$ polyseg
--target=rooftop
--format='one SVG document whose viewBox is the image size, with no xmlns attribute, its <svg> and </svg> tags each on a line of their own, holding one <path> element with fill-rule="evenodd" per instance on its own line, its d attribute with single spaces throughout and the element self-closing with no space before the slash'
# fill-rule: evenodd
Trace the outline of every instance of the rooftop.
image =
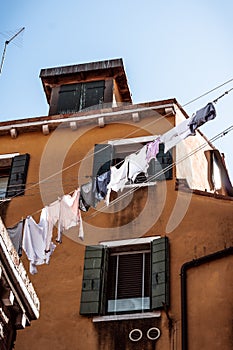
<svg viewBox="0 0 233 350">
<path fill-rule="evenodd" d="M 88 80 L 96 80 L 102 78 L 114 78 L 116 82 L 119 89 L 120 93 L 126 102 L 132 103 L 131 94 L 128 86 L 126 74 L 124 68 L 123 60 L 121 59 L 116 59 L 93 62 L 73 65 L 50 68 L 42 69 L 40 75 L 48 103 L 49 103 L 51 95 L 51 91 L 52 87 L 60 84 L 83 81 Z"/>
</svg>

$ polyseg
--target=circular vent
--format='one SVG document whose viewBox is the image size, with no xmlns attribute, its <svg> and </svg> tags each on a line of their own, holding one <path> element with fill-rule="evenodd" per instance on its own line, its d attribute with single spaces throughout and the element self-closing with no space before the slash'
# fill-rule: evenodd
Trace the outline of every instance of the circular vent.
<svg viewBox="0 0 233 350">
<path fill-rule="evenodd" d="M 130 340 L 135 342 L 140 340 L 142 337 L 142 331 L 139 329 L 133 329 L 129 334 L 129 338 Z"/>
<path fill-rule="evenodd" d="M 148 328 L 147 335 L 148 339 L 153 340 L 155 340 L 159 338 L 160 336 L 160 330 L 158 328 L 154 327 L 153 327 L 149 329 Z"/>
</svg>

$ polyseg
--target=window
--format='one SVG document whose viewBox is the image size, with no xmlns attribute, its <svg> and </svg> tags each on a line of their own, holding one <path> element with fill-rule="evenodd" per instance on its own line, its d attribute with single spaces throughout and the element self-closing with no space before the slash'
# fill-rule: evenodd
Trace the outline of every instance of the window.
<svg viewBox="0 0 233 350">
<path fill-rule="evenodd" d="M 116 252 L 110 250 L 109 263 L 109 268 L 107 282 L 107 313 L 142 310 L 146 310 L 150 309 L 150 251 L 144 247 L 144 249 L 128 252 L 123 252 L 119 250 Z M 139 249 L 136 245 L 135 249 Z"/>
<path fill-rule="evenodd" d="M 115 165 L 117 167 L 121 165 L 125 158 L 127 156 L 138 151 L 147 143 L 152 139 L 152 137 L 138 138 L 136 143 L 132 141 L 136 139 L 124 139 L 122 143 L 119 143 L 119 141 L 114 141 L 110 143 L 106 144 L 96 144 L 95 147 L 94 152 L 93 173 L 93 177 L 96 177 L 104 172 L 109 170 L 111 165 Z M 162 142 L 159 146 L 159 152 L 156 159 L 152 159 L 149 164 L 147 171 L 147 176 L 143 173 L 138 174 L 134 182 L 134 183 L 138 184 L 146 182 L 152 182 L 172 179 L 172 165 L 171 167 L 173 161 L 171 152 L 164 153 L 164 145 Z M 153 135 L 153 140 L 155 137 Z M 141 142 L 138 141 L 141 139 Z M 146 142 L 146 138 L 148 141 Z"/>
<path fill-rule="evenodd" d="M 104 97 L 105 81 L 94 81 L 92 82 L 63 85 L 60 88 L 58 100 L 57 113 L 63 114 L 68 113 L 74 113 L 89 107 L 96 106 L 102 106 L 104 101 Z"/>
<path fill-rule="evenodd" d="M 137 245 L 128 245 L 111 248 L 102 246 L 90 246 L 86 247 L 83 278 L 83 283 L 80 310 L 80 314 L 85 315 L 103 315 L 150 311 L 162 308 L 164 304 L 169 305 L 169 254 L 168 241 L 167 237 L 154 239 L 149 243 Z"/>
<path fill-rule="evenodd" d="M 23 195 L 25 190 L 27 173 L 29 161 L 29 154 L 18 155 L 12 154 L 7 155 L 0 155 L 0 199 L 8 198 L 15 196 Z"/>
</svg>

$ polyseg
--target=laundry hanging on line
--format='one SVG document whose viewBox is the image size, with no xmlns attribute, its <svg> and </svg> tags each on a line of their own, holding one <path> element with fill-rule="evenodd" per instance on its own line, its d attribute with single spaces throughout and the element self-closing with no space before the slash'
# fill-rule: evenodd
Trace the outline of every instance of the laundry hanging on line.
<svg viewBox="0 0 233 350">
<path fill-rule="evenodd" d="M 208 121 L 213 120 L 216 116 L 216 111 L 214 106 L 213 103 L 208 103 L 207 105 L 199 110 L 195 113 L 193 115 L 191 118 L 189 125 L 191 132 L 194 133 L 197 128 L 204 124 Z"/>
<path fill-rule="evenodd" d="M 62 235 L 64 231 L 74 227 L 78 228 L 78 236 L 82 241 L 84 238 L 84 233 L 81 212 L 79 208 L 79 201 L 80 189 L 74 191 L 73 195 L 65 195 L 42 209 L 40 215 L 39 224 L 34 220 L 32 216 L 27 216 L 25 220 L 22 220 L 13 227 L 7 229 L 9 235 L 12 239 L 12 241 L 18 253 L 19 253 L 20 246 L 25 252 L 30 263 L 29 270 L 31 274 L 37 273 L 37 265 L 48 264 L 50 260 L 50 257 L 56 247 L 52 240 L 54 226 L 57 225 L 57 235 L 56 242 L 61 243 L 62 241 Z"/>
<path fill-rule="evenodd" d="M 79 205 L 80 189 L 74 191 L 73 195 L 65 195 L 61 198 L 60 203 L 60 210 L 58 222 L 58 231 L 57 242 L 61 243 L 62 241 L 62 234 L 64 231 L 76 226 L 79 227 L 79 232 L 78 237 L 82 239 L 84 238 L 83 231 L 83 227 L 80 209 L 79 210 Z"/>
<path fill-rule="evenodd" d="M 214 119 L 216 116 L 216 111 L 212 101 L 199 110 L 190 117 L 167 132 L 160 136 L 156 137 L 154 141 L 148 143 L 139 150 L 139 151 L 128 156 L 124 159 L 120 167 L 113 165 L 110 169 L 110 174 L 109 181 L 106 185 L 107 193 L 103 195 L 99 193 L 97 184 L 98 182 L 98 176 L 89 181 L 88 183 L 81 186 L 80 205 L 80 209 L 87 212 L 90 207 L 96 208 L 96 206 L 101 199 L 104 199 L 107 206 L 109 205 L 110 194 L 112 190 L 116 192 L 123 189 L 127 182 L 134 182 L 138 174 L 142 172 L 148 178 L 147 170 L 149 166 L 149 162 L 154 158 L 156 160 L 157 155 L 159 152 L 159 145 L 164 143 L 164 152 L 165 154 L 172 148 L 189 136 L 195 136 L 197 128 L 210 120 Z"/>
<path fill-rule="evenodd" d="M 164 144 L 165 145 L 165 149 L 164 151 L 165 153 L 183 140 L 189 136 L 195 136 L 197 128 L 216 117 L 216 111 L 214 106 L 212 102 L 211 102 L 207 104 L 207 105 L 196 112 L 189 118 L 184 121 L 161 136 L 161 140 Z"/>
<path fill-rule="evenodd" d="M 51 254 L 52 254 L 56 247 L 56 245 L 52 242 L 50 243 L 48 251 L 46 250 L 47 230 L 47 222 L 43 215 L 47 214 L 43 208 L 42 211 L 40 221 L 38 224 L 35 221 L 32 216 L 28 216 L 25 220 L 24 228 L 23 233 L 23 239 L 22 246 L 30 263 L 29 272 L 33 274 L 37 273 L 37 265 L 48 264 L 50 259 Z"/>
<path fill-rule="evenodd" d="M 196 129 L 208 121 L 216 118 L 216 112 L 213 103 L 208 103 L 206 106 L 196 112 L 192 117 L 187 119 L 163 135 L 156 137 L 154 141 L 148 143 L 137 152 L 131 154 L 125 158 L 120 167 L 112 166 L 110 170 L 92 179 L 86 184 L 81 185 L 80 189 L 74 191 L 73 196 L 65 195 L 42 209 L 39 224 L 30 216 L 13 227 L 7 229 L 9 234 L 18 253 L 22 255 L 22 248 L 23 248 L 30 262 L 30 272 L 34 273 L 38 272 L 36 266 L 44 263 L 48 264 L 51 255 L 57 246 L 52 242 L 53 228 L 57 223 L 57 242 L 62 243 L 62 233 L 72 227 L 78 226 L 78 238 L 83 239 L 84 235 L 81 211 L 87 211 L 91 207 L 96 207 L 101 200 L 105 200 L 108 206 L 111 190 L 117 192 L 123 189 L 127 181 L 135 181 L 138 174 L 143 173 L 147 176 L 147 169 L 152 158 L 156 159 L 159 152 L 159 146 L 162 142 L 165 146 L 165 153 L 184 139 L 189 136 L 196 134 Z"/>
</svg>

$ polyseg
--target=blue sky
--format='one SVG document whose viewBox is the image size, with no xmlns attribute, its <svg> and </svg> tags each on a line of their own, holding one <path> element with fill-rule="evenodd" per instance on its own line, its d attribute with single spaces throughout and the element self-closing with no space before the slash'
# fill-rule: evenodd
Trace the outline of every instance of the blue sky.
<svg viewBox="0 0 233 350">
<path fill-rule="evenodd" d="M 135 0 L 120 0 L 116 1 L 104 0 L 68 0 L 64 1 L 46 0 L 35 1 L 29 0 L 7 0 L 1 2 L 0 23 L 0 52 L 3 52 L 4 42 L 24 26 L 26 31 L 8 45 L 0 80 L 0 121 L 48 115 L 48 107 L 39 76 L 40 70 L 44 68 L 117 58 L 123 58 L 133 101 L 136 103 L 176 97 L 181 106 L 219 85 L 233 78 L 233 46 L 232 42 L 233 32 L 233 2 L 229 0 L 218 1 L 204 0 L 166 0 L 162 1 L 150 0 L 139 1 Z M 233 123 L 232 110 L 233 100 L 233 91 L 216 103 L 217 118 L 200 128 L 210 139 Z M 215 146 L 225 154 L 231 177 L 233 180 L 233 171 L 232 132 L 216 142 Z M 233 81 L 221 88 L 189 105 L 185 109 L 190 115 L 198 109 L 233 87 Z"/>
</svg>

